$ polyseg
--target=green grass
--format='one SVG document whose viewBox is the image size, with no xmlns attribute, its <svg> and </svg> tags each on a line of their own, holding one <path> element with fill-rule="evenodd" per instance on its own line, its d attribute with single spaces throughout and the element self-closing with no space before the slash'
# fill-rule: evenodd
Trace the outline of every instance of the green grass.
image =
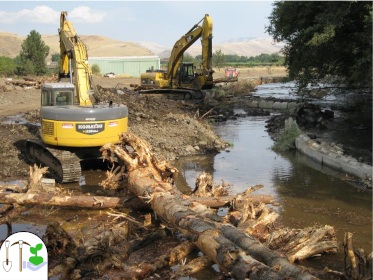
<svg viewBox="0 0 373 280">
<path fill-rule="evenodd" d="M 300 131 L 296 124 L 292 124 L 289 128 L 283 131 L 279 140 L 271 147 L 273 151 L 279 152 L 291 150 L 296 148 L 295 145 L 295 139 L 300 135 Z"/>
</svg>

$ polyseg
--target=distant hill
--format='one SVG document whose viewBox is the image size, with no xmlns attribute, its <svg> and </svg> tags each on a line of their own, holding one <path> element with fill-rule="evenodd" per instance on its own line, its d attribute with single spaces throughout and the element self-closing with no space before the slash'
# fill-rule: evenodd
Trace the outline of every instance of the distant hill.
<svg viewBox="0 0 373 280">
<path fill-rule="evenodd" d="M 12 57 L 12 58 L 16 56 L 20 53 L 21 49 L 21 46 L 24 39 L 16 34 L 0 31 L 0 56 L 5 56 Z"/>
<path fill-rule="evenodd" d="M 142 56 L 157 55 L 161 58 L 168 58 L 171 53 L 171 46 L 165 46 L 152 42 L 140 41 L 135 43 L 116 40 L 102 36 L 92 35 L 81 35 L 80 37 L 84 43 L 88 46 L 88 53 L 90 57 L 103 57 L 107 56 L 111 57 L 120 56 Z M 249 37 L 243 37 L 241 38 L 236 38 L 217 43 L 213 41 L 213 53 L 217 50 L 221 49 L 224 54 L 235 54 L 249 57 L 259 55 L 263 53 L 269 54 L 279 52 L 284 45 L 283 43 L 277 44 L 273 44 L 272 38 L 268 37 L 261 37 L 257 38 Z M 26 38 L 16 34 L 0 31 L 0 56 L 5 55 L 5 56 L 14 57 L 20 53 L 22 41 Z M 42 35 L 42 39 L 50 48 L 49 59 L 53 53 L 59 53 L 59 35 Z M 190 55 L 195 56 L 201 54 L 201 45 L 199 39 L 195 44 L 190 47 L 187 51 Z"/>
<path fill-rule="evenodd" d="M 224 54 L 236 54 L 242 56 L 255 56 L 259 55 L 263 53 L 270 54 L 275 53 L 280 51 L 284 44 L 282 43 L 273 44 L 272 38 L 268 37 L 260 37 L 256 38 L 250 37 L 245 37 L 241 38 L 238 38 L 225 41 L 221 43 L 215 43 L 213 40 L 213 53 L 217 50 L 221 49 Z M 171 47 L 168 47 L 153 43 L 154 42 L 146 42 L 142 41 L 140 46 L 143 46 L 162 58 L 168 58 L 171 52 Z M 200 41 L 196 41 L 187 51 L 190 55 L 195 56 L 201 53 L 201 46 Z"/>
<path fill-rule="evenodd" d="M 258 38 L 256 37 L 243 37 L 239 38 L 235 38 L 228 40 L 226 40 L 221 42 L 222 44 L 231 43 L 244 42 L 248 42 L 252 40 Z"/>
<path fill-rule="evenodd" d="M 107 56 L 111 57 L 116 56 L 145 56 L 154 55 L 151 51 L 132 42 L 127 42 L 116 40 L 101 36 L 91 35 L 81 35 L 80 37 L 84 43 L 88 46 L 88 55 L 91 57 L 103 57 Z M 19 55 L 23 41 L 26 37 L 19 36 L 16 34 L 0 31 L 0 56 L 5 55 L 5 56 L 14 57 Z M 50 52 L 49 57 L 55 53 L 59 53 L 59 35 L 42 35 L 42 38 L 46 44 L 50 47 Z"/>
</svg>

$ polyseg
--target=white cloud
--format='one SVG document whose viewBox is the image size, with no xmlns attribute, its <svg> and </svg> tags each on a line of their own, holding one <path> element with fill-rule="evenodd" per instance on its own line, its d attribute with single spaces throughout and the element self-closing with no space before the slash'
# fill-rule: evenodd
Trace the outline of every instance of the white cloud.
<svg viewBox="0 0 373 280">
<path fill-rule="evenodd" d="M 105 17 L 106 15 L 107 17 L 107 13 L 102 11 L 92 11 L 89 7 L 85 6 L 75 7 L 71 12 L 68 13 L 68 18 L 72 20 L 71 21 L 75 22 L 94 23 L 102 22 Z"/>
<path fill-rule="evenodd" d="M 0 23 L 15 23 L 20 21 L 27 22 L 51 23 L 55 23 L 59 21 L 59 13 L 51 8 L 47 6 L 43 5 L 44 6 L 36 6 L 33 10 L 24 9 L 20 11 L 16 12 L 10 12 L 0 11 Z"/>
<path fill-rule="evenodd" d="M 14 23 L 23 22 L 52 23 L 59 23 L 60 16 L 60 12 L 54 10 L 48 6 L 43 5 L 41 6 L 36 6 L 33 10 L 26 9 L 16 12 L 12 12 L 0 11 L 0 23 L 10 24 Z M 91 7 L 83 6 L 74 8 L 71 12 L 68 12 L 68 19 L 74 22 L 91 23 L 95 23 L 102 22 L 107 15 L 107 13 L 102 11 L 94 11 L 89 8 Z"/>
</svg>

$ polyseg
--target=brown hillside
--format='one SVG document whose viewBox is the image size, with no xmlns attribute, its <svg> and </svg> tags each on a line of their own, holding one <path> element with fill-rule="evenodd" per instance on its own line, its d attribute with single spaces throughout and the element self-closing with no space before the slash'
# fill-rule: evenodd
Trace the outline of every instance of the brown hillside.
<svg viewBox="0 0 373 280">
<path fill-rule="evenodd" d="M 127 42 L 116 40 L 101 36 L 91 35 L 84 35 L 80 36 L 82 40 L 88 47 L 88 53 L 90 57 L 123 56 L 146 56 L 153 55 L 151 51 L 132 42 Z M 5 56 L 14 57 L 20 53 L 22 41 L 27 37 L 19 36 L 16 34 L 0 31 L 0 56 L 5 55 Z M 50 54 L 59 53 L 59 35 L 42 35 L 42 38 L 46 44 L 50 47 Z"/>
<path fill-rule="evenodd" d="M 259 55 L 263 53 L 270 54 L 275 53 L 280 51 L 284 44 L 282 43 L 273 44 L 273 40 L 269 37 L 259 37 L 257 38 L 241 38 L 229 40 L 225 42 L 221 43 L 217 43 L 213 41 L 213 45 L 212 46 L 213 52 L 220 50 L 225 54 L 236 54 L 242 56 L 255 56 Z M 151 42 L 140 41 L 142 42 L 136 42 L 140 45 L 150 50 L 155 54 L 160 56 L 162 58 L 168 58 L 171 53 L 171 47 L 162 46 Z M 186 52 L 193 56 L 201 54 L 201 44 L 198 39 Z M 242 41 L 238 39 L 247 39 Z"/>
</svg>

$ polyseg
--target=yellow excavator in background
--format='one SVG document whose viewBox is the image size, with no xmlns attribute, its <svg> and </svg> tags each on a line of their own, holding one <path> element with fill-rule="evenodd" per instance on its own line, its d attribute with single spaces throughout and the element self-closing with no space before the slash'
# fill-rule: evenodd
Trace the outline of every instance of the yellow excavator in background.
<svg viewBox="0 0 373 280">
<path fill-rule="evenodd" d="M 28 140 L 26 144 L 27 157 L 31 160 L 49 167 L 49 173 L 58 181 L 63 183 L 79 181 L 81 174 L 81 161 L 100 158 L 99 148 L 106 143 L 118 143 L 120 133 L 127 131 L 128 111 L 127 106 L 120 104 L 119 95 L 124 93 L 118 90 L 118 104 L 98 104 L 92 79 L 92 72 L 88 62 L 87 49 L 75 31 L 71 22 L 66 20 L 67 12 L 62 12 L 60 20 L 60 30 L 59 28 L 61 61 L 60 68 L 60 82 L 43 84 L 41 94 L 41 140 Z M 70 82 L 61 82 L 62 78 L 70 77 Z"/>
<path fill-rule="evenodd" d="M 212 30 L 213 24 L 210 17 L 207 13 L 204 18 L 196 24 L 183 36 L 174 44 L 168 64 L 168 68 L 166 71 L 160 70 L 149 70 L 145 73 L 141 73 L 141 89 L 140 93 L 147 94 L 166 94 L 168 98 L 175 99 L 194 99 L 203 98 L 204 94 L 202 89 L 211 89 L 213 85 L 212 52 Z M 183 55 L 188 48 L 201 37 L 202 51 L 202 63 L 198 70 L 191 62 L 182 62 Z"/>
</svg>

